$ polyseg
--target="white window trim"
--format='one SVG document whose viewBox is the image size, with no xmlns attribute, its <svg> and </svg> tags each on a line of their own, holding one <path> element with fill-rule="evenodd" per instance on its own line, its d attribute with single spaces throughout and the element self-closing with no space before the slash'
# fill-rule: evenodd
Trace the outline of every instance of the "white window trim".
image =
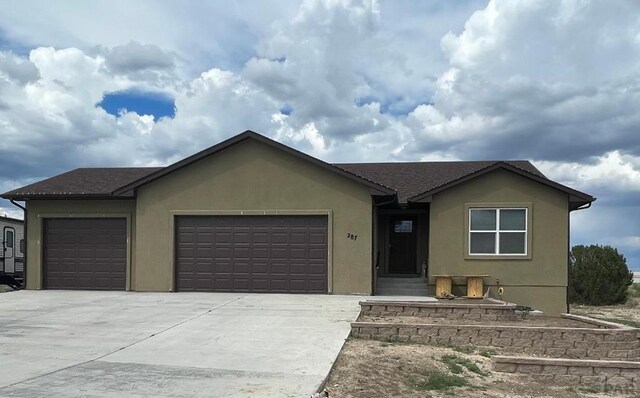
<svg viewBox="0 0 640 398">
<path fill-rule="evenodd" d="M 470 207 L 468 210 L 468 256 L 489 256 L 498 257 L 511 256 L 526 257 L 528 254 L 528 235 L 529 231 L 528 218 L 528 208 L 524 207 Z M 525 230 L 500 230 L 500 216 L 501 210 L 525 210 Z M 474 210 L 496 210 L 496 226 L 494 230 L 471 230 L 471 212 Z M 524 253 L 499 253 L 500 241 L 500 233 L 522 233 L 524 232 Z M 496 238 L 495 243 L 494 253 L 471 253 L 471 233 L 494 233 Z"/>
</svg>

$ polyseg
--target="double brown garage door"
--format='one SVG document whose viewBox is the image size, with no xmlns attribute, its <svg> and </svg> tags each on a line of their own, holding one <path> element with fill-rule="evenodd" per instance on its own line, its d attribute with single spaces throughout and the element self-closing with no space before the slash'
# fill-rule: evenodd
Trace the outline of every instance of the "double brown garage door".
<svg viewBox="0 0 640 398">
<path fill-rule="evenodd" d="M 184 216 L 176 219 L 176 286 L 179 291 L 259 292 L 283 293 L 327 293 L 327 216 Z M 44 220 L 43 243 L 43 257 L 44 287 L 50 289 L 125 290 L 126 282 L 127 229 L 125 218 L 54 218 Z"/>
<path fill-rule="evenodd" d="M 43 232 L 44 243 L 43 257 L 44 287 L 50 289 L 114 290 L 125 290 L 126 278 L 126 248 L 127 234 L 125 218 L 70 218 L 56 219 L 44 219 Z"/>
<path fill-rule="evenodd" d="M 188 291 L 299 293 L 327 293 L 327 216 L 179 216 L 176 221 L 176 273 L 177 291 Z"/>
</svg>

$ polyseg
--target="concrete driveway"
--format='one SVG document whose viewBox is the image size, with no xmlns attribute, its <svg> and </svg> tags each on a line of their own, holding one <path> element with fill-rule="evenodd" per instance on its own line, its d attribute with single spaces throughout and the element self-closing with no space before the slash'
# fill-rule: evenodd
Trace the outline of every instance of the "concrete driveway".
<svg viewBox="0 0 640 398">
<path fill-rule="evenodd" d="M 42 291 L 21 291 L 0 294 L 0 397 L 136 396 L 141 397 L 306 397 L 316 390 L 328 373 L 349 331 L 349 323 L 358 316 L 358 296 L 200 293 L 153 293 Z"/>
</svg>

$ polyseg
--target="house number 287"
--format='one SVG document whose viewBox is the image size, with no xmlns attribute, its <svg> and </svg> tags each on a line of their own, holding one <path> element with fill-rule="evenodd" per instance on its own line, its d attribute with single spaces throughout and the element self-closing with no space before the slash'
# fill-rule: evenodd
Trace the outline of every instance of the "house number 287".
<svg viewBox="0 0 640 398">
<path fill-rule="evenodd" d="M 347 233 L 347 238 L 355 241 L 355 239 L 356 241 L 358 236 L 351 233 Z"/>
</svg>

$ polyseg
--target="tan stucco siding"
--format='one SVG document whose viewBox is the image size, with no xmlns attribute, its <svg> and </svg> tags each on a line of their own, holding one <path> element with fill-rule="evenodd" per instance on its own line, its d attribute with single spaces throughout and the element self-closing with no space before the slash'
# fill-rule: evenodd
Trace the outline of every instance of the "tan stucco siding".
<svg viewBox="0 0 640 398">
<path fill-rule="evenodd" d="M 27 202 L 27 275 L 26 288 L 31 289 L 42 289 L 42 231 L 44 218 L 57 218 L 74 217 L 85 218 L 108 217 L 125 217 L 129 219 L 128 228 L 128 263 L 133 264 L 135 255 L 134 244 L 131 238 L 135 232 L 135 200 L 32 200 Z M 126 274 L 129 276 L 129 269 Z"/>
<path fill-rule="evenodd" d="M 255 141 L 245 141 L 199 161 L 140 188 L 138 192 L 136 218 L 137 229 L 136 238 L 135 291 L 172 291 L 174 284 L 174 243 L 173 220 L 176 215 L 189 214 L 289 214 L 297 213 L 329 214 L 329 258 L 330 266 L 329 287 L 332 293 L 358 293 L 369 294 L 371 290 L 372 204 L 369 189 L 349 179 L 302 160 L 292 155 Z M 347 239 L 348 232 L 357 236 L 357 240 Z"/>
<path fill-rule="evenodd" d="M 504 299 L 543 310 L 551 315 L 566 311 L 567 262 L 568 250 L 568 198 L 565 194 L 505 170 L 498 170 L 434 195 L 431 205 L 429 265 L 429 275 L 454 275 L 486 274 L 485 282 L 490 284 L 495 297 L 497 278 L 505 289 Z M 527 258 L 515 259 L 496 258 L 490 259 L 478 259 L 467 256 L 467 209 L 470 204 L 500 207 L 500 204 L 519 205 L 529 208 L 530 218 L 529 232 L 530 236 L 529 248 L 530 254 Z"/>
</svg>

